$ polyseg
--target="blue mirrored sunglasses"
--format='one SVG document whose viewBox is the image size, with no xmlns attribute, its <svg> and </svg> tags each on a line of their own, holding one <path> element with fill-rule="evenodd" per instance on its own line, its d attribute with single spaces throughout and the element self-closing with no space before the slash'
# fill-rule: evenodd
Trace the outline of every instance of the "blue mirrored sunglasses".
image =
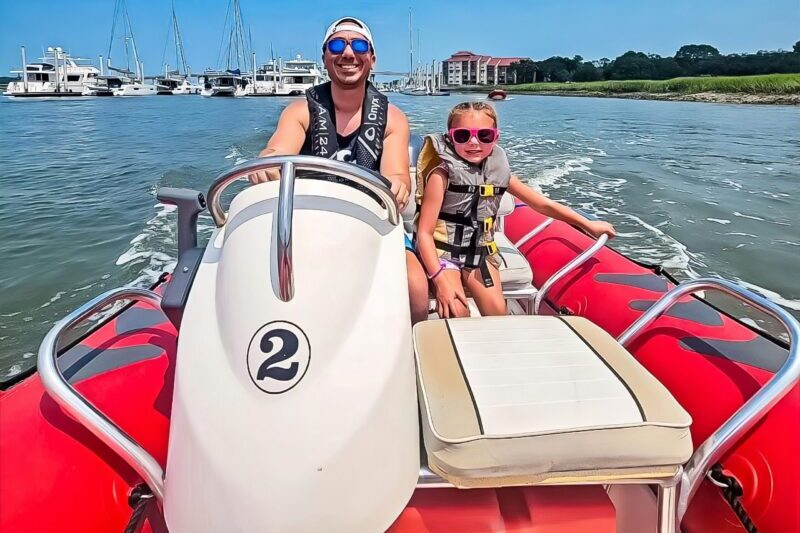
<svg viewBox="0 0 800 533">
<path fill-rule="evenodd" d="M 371 47 L 369 41 L 360 38 L 349 40 L 342 38 L 331 38 L 326 44 L 328 51 L 333 54 L 338 55 L 344 52 L 348 44 L 351 46 L 352 51 L 356 54 L 365 54 L 369 52 Z"/>
</svg>

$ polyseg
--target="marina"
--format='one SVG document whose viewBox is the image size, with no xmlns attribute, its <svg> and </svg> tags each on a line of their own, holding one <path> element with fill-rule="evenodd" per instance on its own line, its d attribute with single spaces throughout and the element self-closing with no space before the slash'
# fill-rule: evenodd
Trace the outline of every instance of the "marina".
<svg viewBox="0 0 800 533">
<path fill-rule="evenodd" d="M 46 99 L 61 97 L 125 97 L 167 95 L 200 95 L 206 97 L 229 97 L 302 96 L 308 88 L 328 81 L 327 72 L 315 61 L 306 59 L 298 54 L 288 59 L 277 57 L 272 53 L 269 61 L 257 67 L 257 56 L 245 26 L 240 0 L 231 0 L 228 5 L 217 67 L 194 74 L 187 62 L 185 49 L 173 1 L 166 47 L 171 45 L 175 51 L 173 64 L 163 61 L 162 72 L 154 77 L 146 75 L 132 27 L 126 0 L 115 0 L 112 29 L 107 54 L 99 56 L 98 67 L 94 66 L 90 59 L 72 57 L 60 47 L 49 47 L 40 62 L 28 63 L 25 47 L 20 47 L 21 67 L 10 71 L 19 77 L 11 80 L 2 95 L 9 98 Z M 112 60 L 112 54 L 124 56 L 124 67 Z"/>
</svg>

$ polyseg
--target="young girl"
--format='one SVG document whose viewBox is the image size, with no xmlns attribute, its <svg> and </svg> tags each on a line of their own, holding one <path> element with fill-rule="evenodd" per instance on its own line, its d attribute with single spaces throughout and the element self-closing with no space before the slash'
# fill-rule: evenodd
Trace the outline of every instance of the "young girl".
<svg viewBox="0 0 800 533">
<path fill-rule="evenodd" d="M 493 237 L 495 218 L 503 193 L 508 192 L 538 212 L 581 228 L 595 237 L 605 234 L 615 237 L 614 227 L 606 222 L 588 220 L 569 208 L 549 199 L 525 185 L 511 173 L 505 153 L 498 145 L 498 122 L 494 107 L 482 102 L 467 102 L 455 105 L 448 118 L 448 133 L 426 137 L 426 147 L 435 149 L 434 168 L 425 175 L 423 165 L 418 164 L 424 184 L 419 217 L 417 223 L 417 248 L 424 267 L 435 289 L 438 315 L 443 318 L 469 316 L 464 288 L 468 287 L 482 316 L 507 314 L 499 276 L 497 250 Z"/>
</svg>

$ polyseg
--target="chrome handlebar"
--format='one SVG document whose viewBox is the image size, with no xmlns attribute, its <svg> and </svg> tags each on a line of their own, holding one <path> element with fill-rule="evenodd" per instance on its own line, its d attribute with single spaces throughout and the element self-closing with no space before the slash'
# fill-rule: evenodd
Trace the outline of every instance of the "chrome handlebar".
<svg viewBox="0 0 800 533">
<path fill-rule="evenodd" d="M 766 413 L 800 381 L 800 356 L 798 346 L 800 339 L 800 325 L 792 315 L 778 305 L 757 294 L 727 280 L 711 278 L 702 278 L 684 282 L 667 292 L 620 335 L 618 340 L 621 345 L 627 346 L 648 326 L 664 313 L 682 297 L 703 290 L 717 290 L 745 302 L 779 321 L 789 333 L 790 343 L 789 356 L 776 374 L 697 448 L 685 466 L 682 478 L 677 512 L 679 525 L 687 510 L 690 502 L 709 469 L 721 459 L 742 436 L 764 417 Z"/>
<path fill-rule="evenodd" d="M 112 421 L 85 399 L 64 377 L 57 365 L 57 355 L 58 345 L 63 334 L 94 314 L 102 308 L 119 300 L 129 300 L 146 302 L 156 307 L 160 306 L 161 296 L 150 290 L 134 288 L 119 288 L 105 292 L 72 312 L 54 325 L 45 337 L 40 346 L 37 360 L 39 375 L 45 390 L 61 408 L 74 418 L 116 453 L 139 474 L 159 501 L 163 500 L 164 490 L 164 471 L 158 462 L 145 450 Z"/>
<path fill-rule="evenodd" d="M 293 298 L 294 290 L 292 251 L 292 225 L 294 205 L 294 182 L 297 170 L 306 170 L 326 173 L 346 179 L 366 188 L 378 197 L 387 210 L 387 220 L 396 227 L 400 222 L 399 209 L 389 183 L 385 178 L 359 166 L 334 160 L 310 156 L 271 156 L 240 164 L 218 176 L 210 188 L 207 197 L 210 212 L 217 226 L 224 226 L 227 216 L 221 205 L 221 193 L 234 181 L 258 171 L 280 167 L 281 174 L 277 214 L 277 255 L 279 290 L 279 298 L 286 303 Z"/>
<path fill-rule="evenodd" d="M 217 227 L 224 226 L 226 219 L 226 214 L 221 205 L 221 193 L 233 182 L 259 171 L 280 167 L 282 171 L 291 173 L 282 175 L 282 179 L 294 179 L 296 170 L 303 170 L 319 172 L 336 176 L 349 180 L 368 189 L 380 198 L 388 212 L 387 219 L 394 225 L 399 224 L 400 218 L 399 210 L 395 198 L 391 191 L 391 184 L 383 177 L 371 171 L 353 164 L 334 160 L 311 156 L 271 156 L 255 159 L 235 166 L 219 175 L 212 184 L 206 197 L 210 212 Z M 290 167 L 283 167 L 287 163 L 291 163 Z"/>
</svg>

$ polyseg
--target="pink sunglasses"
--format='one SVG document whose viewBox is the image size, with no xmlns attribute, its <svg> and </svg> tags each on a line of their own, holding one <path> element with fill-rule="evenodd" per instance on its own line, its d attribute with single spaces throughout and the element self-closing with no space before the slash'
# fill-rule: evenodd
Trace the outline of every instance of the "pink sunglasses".
<svg viewBox="0 0 800 533">
<path fill-rule="evenodd" d="M 470 141 L 474 136 L 481 144 L 489 144 L 495 142 L 499 135 L 497 128 L 450 128 L 449 133 L 450 139 L 456 144 L 464 144 Z"/>
</svg>

